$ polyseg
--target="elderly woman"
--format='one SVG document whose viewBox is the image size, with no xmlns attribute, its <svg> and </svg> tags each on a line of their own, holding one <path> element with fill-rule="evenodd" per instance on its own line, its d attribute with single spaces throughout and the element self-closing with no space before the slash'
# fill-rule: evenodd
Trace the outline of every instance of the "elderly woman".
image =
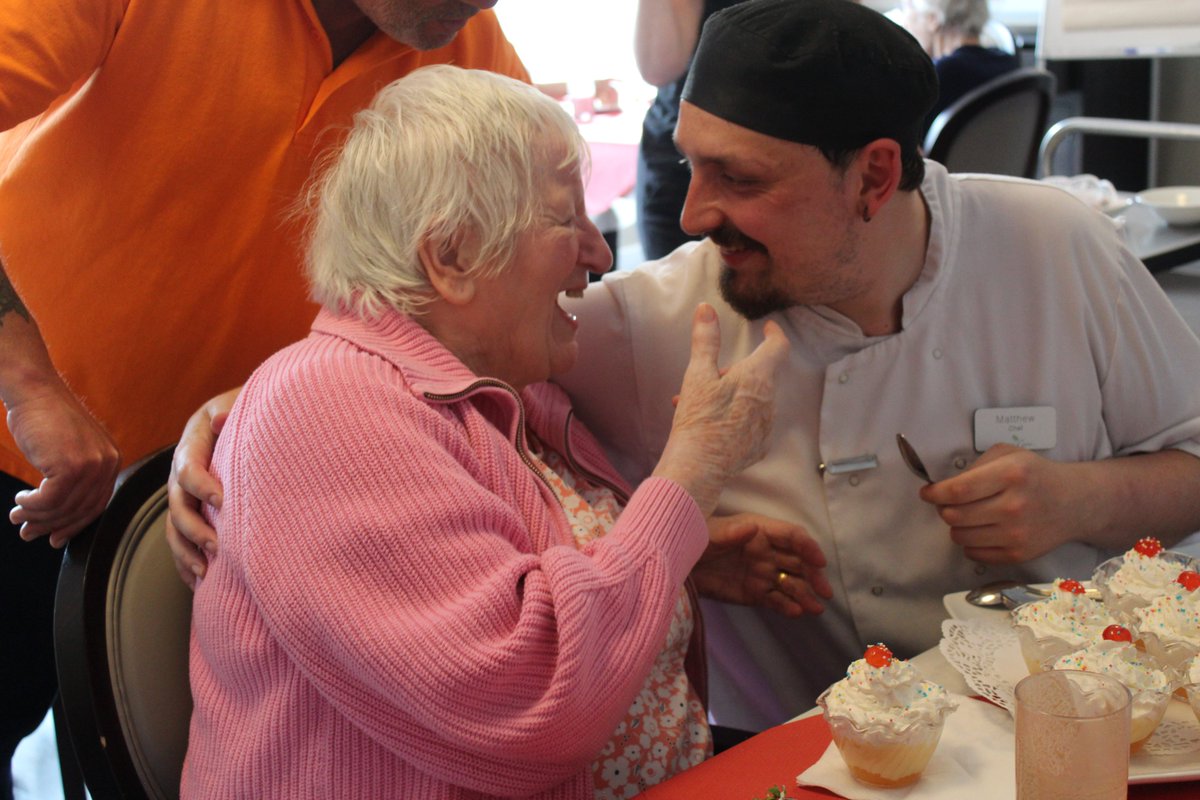
<svg viewBox="0 0 1200 800">
<path fill-rule="evenodd" d="M 982 35 L 990 17 L 988 0 L 902 0 L 900 21 L 933 59 L 939 82 L 938 100 L 927 116 L 925 124 L 926 130 L 941 112 L 970 91 L 995 78 L 1019 68 L 1020 62 L 1016 55 L 983 43 Z"/>
<path fill-rule="evenodd" d="M 218 441 L 212 469 L 224 486 L 223 506 L 207 509 L 222 542 L 195 594 L 191 676 L 195 706 L 182 785 L 183 798 L 332 798 L 625 797 L 703 759 L 711 748 L 699 680 L 698 618 L 686 578 L 710 543 L 705 521 L 725 480 L 758 457 L 769 425 L 774 371 L 788 349 L 780 329 L 769 326 L 760 349 L 728 370 L 718 370 L 719 333 L 711 307 L 695 313 L 692 355 L 668 444 L 654 476 L 632 491 L 607 463 L 597 442 L 573 419 L 563 392 L 544 381 L 574 364 L 576 322 L 559 308 L 558 295 L 583 290 L 589 272 L 607 271 L 612 257 L 584 209 L 581 176 L 585 147 L 568 116 L 535 89 L 493 74 L 435 66 L 390 84 L 358 118 L 339 157 L 318 185 L 308 261 L 314 295 L 324 305 L 310 336 L 265 361 L 245 386 Z M 801 558 L 773 552 L 776 568 L 804 570 Z"/>
</svg>

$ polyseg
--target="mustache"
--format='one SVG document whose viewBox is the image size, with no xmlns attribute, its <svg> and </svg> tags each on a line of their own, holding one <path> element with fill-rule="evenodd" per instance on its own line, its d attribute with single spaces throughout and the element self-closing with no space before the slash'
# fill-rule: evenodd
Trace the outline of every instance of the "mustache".
<svg viewBox="0 0 1200 800">
<path fill-rule="evenodd" d="M 718 246 L 724 249 L 750 250 L 765 253 L 766 249 L 764 245 L 748 236 L 732 225 L 725 224 L 720 227 L 707 231 L 704 235 Z"/>
</svg>

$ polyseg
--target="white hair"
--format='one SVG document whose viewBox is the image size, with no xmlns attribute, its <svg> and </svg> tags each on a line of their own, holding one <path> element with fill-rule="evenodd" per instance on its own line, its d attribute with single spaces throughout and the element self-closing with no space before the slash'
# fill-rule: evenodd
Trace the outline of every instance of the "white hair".
<svg viewBox="0 0 1200 800">
<path fill-rule="evenodd" d="M 456 246 L 470 240 L 471 270 L 494 276 L 511 261 L 517 238 L 544 211 L 542 189 L 551 170 L 587 166 L 587 148 L 569 114 L 536 88 L 499 74 L 442 65 L 421 68 L 381 89 L 369 108 L 359 112 L 343 147 L 324 174 L 310 187 L 306 202 L 313 214 L 306 263 L 314 299 L 328 308 L 373 318 L 386 308 L 418 316 L 436 296 L 417 254 L 423 242 Z"/>
<path fill-rule="evenodd" d="M 979 36 L 990 17 L 988 0 L 922 0 L 927 8 L 935 14 L 942 28 L 960 33 L 965 36 Z"/>
</svg>

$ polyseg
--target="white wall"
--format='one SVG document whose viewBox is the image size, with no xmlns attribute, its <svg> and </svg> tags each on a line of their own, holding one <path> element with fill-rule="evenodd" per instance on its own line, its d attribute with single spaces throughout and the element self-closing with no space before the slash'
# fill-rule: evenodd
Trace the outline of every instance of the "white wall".
<svg viewBox="0 0 1200 800">
<path fill-rule="evenodd" d="M 495 9 L 507 36 L 517 49 L 536 83 L 555 83 L 577 78 L 596 79 L 640 80 L 633 57 L 633 28 L 638 0 L 500 0 Z"/>
</svg>

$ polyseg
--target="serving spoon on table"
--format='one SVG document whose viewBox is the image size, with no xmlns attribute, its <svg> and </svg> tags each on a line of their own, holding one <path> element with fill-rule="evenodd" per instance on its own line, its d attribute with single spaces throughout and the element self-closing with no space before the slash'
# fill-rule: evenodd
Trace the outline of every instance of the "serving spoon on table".
<svg viewBox="0 0 1200 800">
<path fill-rule="evenodd" d="M 982 607 L 995 607 L 1008 605 L 1004 591 L 1018 589 L 1024 592 L 1039 597 L 1049 597 L 1049 592 L 1041 589 L 1032 587 L 1015 580 L 998 580 L 980 586 L 967 592 L 964 599 L 970 604 Z"/>
<path fill-rule="evenodd" d="M 967 592 L 964 599 L 970 604 L 982 607 L 996 607 L 1003 606 L 1011 609 L 1025 602 L 1051 596 L 1049 590 L 1012 580 L 998 580 L 980 586 Z M 1085 591 L 1087 597 L 1097 598 L 1101 595 L 1096 588 L 1090 588 Z"/>
</svg>

